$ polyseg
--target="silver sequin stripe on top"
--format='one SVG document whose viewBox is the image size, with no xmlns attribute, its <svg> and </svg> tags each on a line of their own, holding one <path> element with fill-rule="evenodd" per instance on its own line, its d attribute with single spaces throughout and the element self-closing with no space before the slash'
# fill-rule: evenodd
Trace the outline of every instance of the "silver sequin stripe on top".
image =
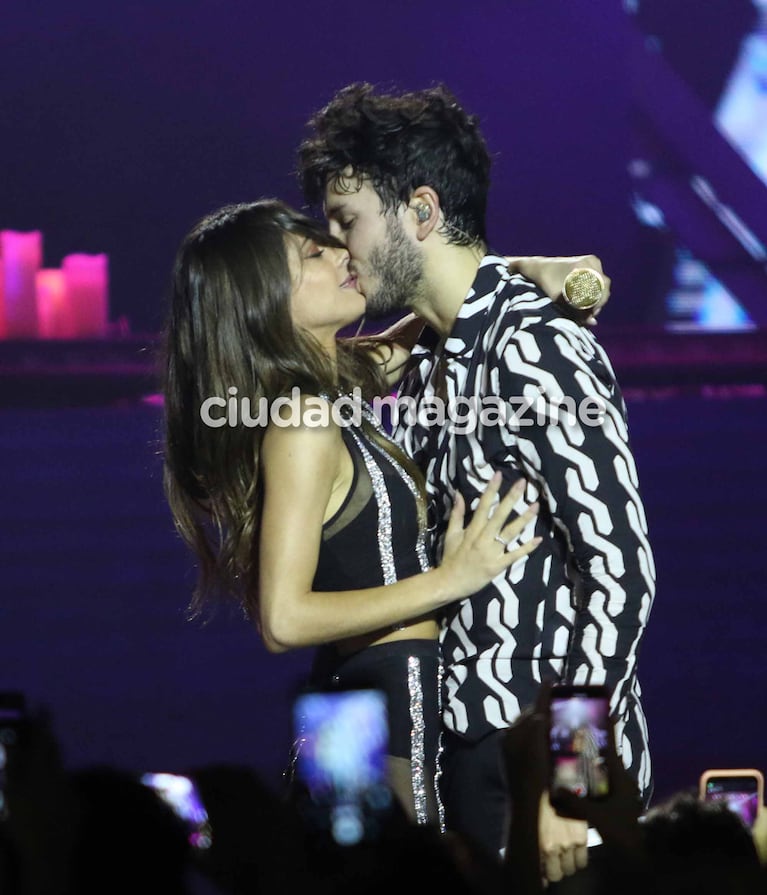
<svg viewBox="0 0 767 895">
<path fill-rule="evenodd" d="M 412 476 L 402 467 L 396 459 L 379 446 L 373 443 L 372 445 L 395 469 L 405 483 L 417 504 L 423 499 Z M 393 445 L 397 446 L 385 430 L 382 424 L 368 403 L 363 401 L 361 405 L 363 418 L 373 426 L 380 435 Z M 421 570 L 428 571 L 431 567 L 426 548 L 426 529 L 420 525 L 416 546 L 416 552 Z"/>
<path fill-rule="evenodd" d="M 371 446 L 387 459 L 400 476 L 405 483 L 417 504 L 422 500 L 421 496 L 413 479 L 399 463 L 380 446 L 374 444 Z M 426 529 L 420 524 L 416 544 L 416 553 L 421 571 L 429 571 L 431 567 L 426 548 Z"/>
<path fill-rule="evenodd" d="M 384 584 L 389 585 L 397 582 L 397 578 L 392 541 L 392 519 L 390 498 L 382 471 L 375 461 L 360 437 L 351 427 L 349 431 L 358 447 L 370 479 L 375 499 L 378 506 L 378 527 L 377 531 L 379 551 Z"/>
</svg>

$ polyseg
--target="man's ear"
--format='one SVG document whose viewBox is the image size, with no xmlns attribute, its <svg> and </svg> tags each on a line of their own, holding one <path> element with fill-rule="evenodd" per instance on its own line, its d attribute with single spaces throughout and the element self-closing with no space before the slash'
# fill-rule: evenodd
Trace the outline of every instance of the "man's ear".
<svg viewBox="0 0 767 895">
<path fill-rule="evenodd" d="M 432 187 L 423 185 L 416 188 L 413 192 L 407 207 L 407 211 L 415 237 L 420 241 L 424 239 L 438 226 L 441 216 L 441 212 L 439 196 Z"/>
</svg>

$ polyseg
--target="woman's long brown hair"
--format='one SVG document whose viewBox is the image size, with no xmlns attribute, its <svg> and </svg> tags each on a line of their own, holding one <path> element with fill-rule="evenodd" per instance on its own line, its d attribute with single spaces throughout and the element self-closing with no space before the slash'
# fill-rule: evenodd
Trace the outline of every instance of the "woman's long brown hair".
<svg viewBox="0 0 767 895">
<path fill-rule="evenodd" d="M 187 236 L 177 253 L 166 339 L 164 487 L 177 530 L 199 557 L 199 578 L 189 609 L 197 616 L 213 596 L 234 597 L 253 620 L 258 616 L 258 546 L 261 500 L 259 457 L 265 427 L 225 426 L 214 428 L 202 424 L 201 405 L 208 397 L 228 398 L 228 389 L 235 385 L 240 396 L 248 396 L 254 408 L 263 396 L 270 402 L 297 387 L 308 395 L 333 394 L 359 386 L 365 398 L 386 392 L 380 364 L 358 342 L 339 340 L 336 367 L 316 339 L 293 325 L 289 309 L 292 284 L 285 235 L 290 232 L 311 239 L 320 245 L 340 245 L 321 225 L 274 199 L 227 206 L 201 220 Z M 421 483 L 418 471 L 399 449 L 371 429 L 368 433 Z"/>
</svg>

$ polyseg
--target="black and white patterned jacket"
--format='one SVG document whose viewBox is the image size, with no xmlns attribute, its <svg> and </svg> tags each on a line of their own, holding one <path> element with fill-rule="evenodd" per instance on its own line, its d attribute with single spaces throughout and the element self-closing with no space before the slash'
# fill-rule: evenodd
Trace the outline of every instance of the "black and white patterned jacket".
<svg viewBox="0 0 767 895">
<path fill-rule="evenodd" d="M 539 534 L 544 543 L 477 594 L 448 608 L 441 637 L 445 663 L 444 722 L 448 729 L 472 741 L 511 723 L 534 698 L 542 678 L 572 683 L 605 683 L 613 689 L 612 710 L 620 752 L 647 799 L 652 784 L 647 738 L 636 673 L 637 654 L 654 595 L 654 565 L 634 462 L 628 442 L 625 406 L 609 360 L 589 330 L 572 321 L 533 284 L 509 272 L 502 256 L 485 255 L 472 287 L 441 350 L 433 333 L 427 330 L 416 348 L 398 396 L 416 400 L 421 415 L 417 422 L 400 413 L 393 435 L 425 471 L 431 511 L 438 537 L 444 531 L 456 489 L 472 508 L 496 469 L 503 471 L 505 489 L 522 475 L 528 483 L 517 512 L 539 499 L 542 511 L 522 535 L 525 540 Z M 452 415 L 459 425 L 428 425 L 436 416 L 435 394 L 443 394 L 448 402 L 465 399 Z M 476 429 L 460 424 L 469 398 L 481 400 Z M 592 424 L 600 406 L 604 408 L 602 423 Z M 501 404 L 507 410 L 507 423 L 499 422 Z"/>
</svg>

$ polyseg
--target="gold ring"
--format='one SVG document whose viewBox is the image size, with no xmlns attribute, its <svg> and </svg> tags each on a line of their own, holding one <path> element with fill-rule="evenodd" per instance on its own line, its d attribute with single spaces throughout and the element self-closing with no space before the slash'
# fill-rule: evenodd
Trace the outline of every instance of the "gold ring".
<svg viewBox="0 0 767 895">
<path fill-rule="evenodd" d="M 563 283 L 563 294 L 566 301 L 573 307 L 579 310 L 587 310 L 598 304 L 604 295 L 605 287 L 604 277 L 597 271 L 591 268 L 577 268 L 569 272 Z"/>
</svg>

